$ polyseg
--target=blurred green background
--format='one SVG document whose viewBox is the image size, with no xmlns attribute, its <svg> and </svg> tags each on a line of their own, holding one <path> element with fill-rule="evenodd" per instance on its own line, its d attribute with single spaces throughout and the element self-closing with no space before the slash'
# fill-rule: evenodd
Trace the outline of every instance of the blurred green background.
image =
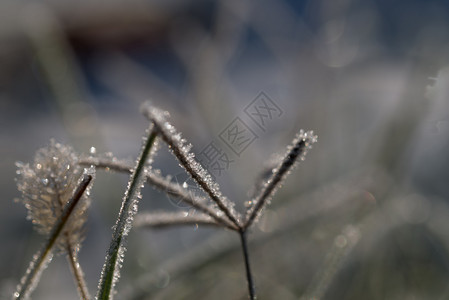
<svg viewBox="0 0 449 300">
<path fill-rule="evenodd" d="M 80 153 L 87 153 L 92 145 L 100 153 L 112 151 L 116 157 L 134 160 L 140 149 L 141 139 L 148 124 L 138 108 L 147 99 L 171 113 L 171 121 L 193 145 L 197 155 L 212 141 L 234 161 L 217 178 L 224 192 L 242 212 L 256 180 L 273 153 L 282 154 L 299 128 L 314 129 L 320 140 L 288 178 L 257 225 L 251 231 L 249 245 L 258 299 L 449 299 L 449 67 L 449 3 L 445 1 L 390 1 L 384 0 L 284 1 L 155 1 L 5 1 L 0 1 L 0 182 L 2 194 L 0 205 L 0 298 L 8 299 L 44 239 L 33 231 L 23 206 L 12 201 L 20 196 L 15 185 L 15 161 L 31 162 L 37 149 L 47 145 L 51 138 L 71 145 Z M 228 231 L 199 226 L 156 230 L 135 230 L 129 235 L 128 250 L 118 288 L 117 299 L 247 299 L 244 267 L 238 236 Z M 91 291 L 94 295 L 128 176 L 98 171 L 86 237 L 79 256 Z M 32 299 L 78 299 L 65 258 L 57 256 L 45 271 Z M 258 137 L 238 156 L 220 138 L 221 132 L 238 116 Z M 281 110 L 260 128 L 244 111 L 262 91 Z M 139 211 L 189 211 L 161 193 L 146 186 Z M 163 145 L 154 164 L 164 174 L 183 175 L 176 161 Z"/>
</svg>

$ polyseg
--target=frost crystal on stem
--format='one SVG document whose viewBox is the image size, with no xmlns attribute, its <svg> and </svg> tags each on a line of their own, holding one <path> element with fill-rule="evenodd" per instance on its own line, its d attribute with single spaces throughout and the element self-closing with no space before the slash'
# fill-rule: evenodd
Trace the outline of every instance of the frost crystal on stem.
<svg viewBox="0 0 449 300">
<path fill-rule="evenodd" d="M 271 176 L 267 181 L 259 193 L 251 202 L 251 207 L 248 212 L 246 221 L 244 227 L 246 229 L 251 225 L 260 213 L 263 208 L 269 201 L 274 194 L 284 178 L 286 177 L 294 165 L 298 158 L 303 161 L 308 151 L 317 140 L 317 136 L 311 131 L 305 132 L 301 129 L 288 149 L 286 154 L 278 166 L 273 172 Z"/>
<path fill-rule="evenodd" d="M 134 216 L 137 212 L 138 207 L 138 203 L 141 197 L 141 189 L 146 179 L 146 171 L 145 166 L 151 159 L 157 147 L 153 147 L 156 142 L 156 133 L 152 125 L 148 131 L 148 137 L 145 138 L 143 148 L 137 161 L 136 166 L 132 173 L 123 199 L 121 208 L 115 225 L 113 234 L 109 249 L 106 256 L 98 288 L 97 299 L 112 299 L 114 294 L 114 287 L 120 276 L 120 270 L 124 257 L 126 249 L 123 244 L 126 237 L 131 229 Z"/>
<path fill-rule="evenodd" d="M 63 145 L 52 140 L 50 145 L 37 151 L 32 165 L 20 163 L 16 163 L 18 178 L 16 179 L 18 188 L 22 195 L 21 203 L 23 202 L 28 211 L 27 219 L 31 220 L 38 232 L 44 235 L 48 235 L 56 222 L 60 217 L 63 211 L 64 207 L 68 202 L 79 183 L 78 181 L 83 173 L 83 169 L 78 164 L 78 158 L 71 147 Z M 87 210 L 90 204 L 89 189 L 81 197 L 80 202 L 69 221 L 62 235 L 58 240 L 57 245 L 59 251 L 64 253 L 67 249 L 67 244 L 69 244 L 74 248 L 79 248 L 83 238 L 83 228 L 87 219 Z"/>
<path fill-rule="evenodd" d="M 171 182 L 170 179 L 163 177 L 155 171 L 148 171 L 146 182 L 163 192 L 175 197 L 181 201 L 210 216 L 224 226 L 234 230 L 238 229 L 235 224 L 228 220 L 221 211 L 207 204 L 204 198 L 194 195 L 177 183 Z M 121 161 L 115 158 L 104 158 L 90 157 L 88 158 L 82 158 L 79 163 L 82 165 L 92 165 L 98 168 L 120 172 L 131 173 L 133 168 L 127 162 Z"/>
<path fill-rule="evenodd" d="M 13 299 L 27 299 L 36 286 L 39 280 L 41 274 L 51 260 L 53 255 L 53 247 L 60 237 L 67 241 L 69 239 L 63 233 L 68 233 L 65 229 L 73 217 L 73 214 L 77 206 L 93 178 L 89 171 L 86 171 L 79 180 L 79 183 L 72 196 L 64 207 L 59 217 L 55 222 L 54 226 L 49 230 L 49 237 L 46 243 L 43 247 L 33 258 L 28 269 L 16 291 L 13 295 Z M 87 290 L 81 290 L 85 288 L 84 278 L 77 278 L 77 283 L 83 298 L 87 298 L 88 294 Z M 78 265 L 76 270 L 79 274 L 83 274 Z M 68 254 L 71 255 L 75 255 L 75 252 Z M 67 243 L 68 248 L 71 243 Z"/>
<path fill-rule="evenodd" d="M 209 196 L 216 204 L 221 211 L 225 214 L 227 218 L 235 224 L 239 228 L 241 227 L 238 214 L 234 208 L 234 204 L 227 199 L 221 192 L 218 184 L 214 181 L 209 173 L 196 160 L 194 154 L 190 152 L 191 147 L 176 129 L 165 118 L 166 113 L 163 112 L 156 108 L 152 107 L 150 103 L 145 103 L 142 107 L 142 112 L 154 125 L 161 137 L 169 146 L 171 150 L 178 160 L 180 164 L 190 175 L 196 182 Z"/>
<path fill-rule="evenodd" d="M 192 214 L 186 215 L 184 212 L 178 213 L 156 212 L 154 213 L 139 214 L 136 218 L 134 225 L 137 227 L 147 227 L 156 228 L 173 226 L 182 225 L 196 225 L 220 226 L 222 225 L 209 216 L 201 214 Z"/>
</svg>

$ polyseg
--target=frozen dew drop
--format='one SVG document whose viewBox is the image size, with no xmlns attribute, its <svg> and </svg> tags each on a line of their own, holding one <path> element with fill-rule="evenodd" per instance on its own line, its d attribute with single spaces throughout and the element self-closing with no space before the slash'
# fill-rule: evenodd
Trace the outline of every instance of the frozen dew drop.
<svg viewBox="0 0 449 300">
<path fill-rule="evenodd" d="M 89 153 L 92 154 L 96 154 L 96 148 L 92 146 L 93 147 L 90 147 Z"/>
<path fill-rule="evenodd" d="M 188 186 L 187 182 L 185 181 L 182 185 L 182 186 L 185 190 Z"/>
</svg>

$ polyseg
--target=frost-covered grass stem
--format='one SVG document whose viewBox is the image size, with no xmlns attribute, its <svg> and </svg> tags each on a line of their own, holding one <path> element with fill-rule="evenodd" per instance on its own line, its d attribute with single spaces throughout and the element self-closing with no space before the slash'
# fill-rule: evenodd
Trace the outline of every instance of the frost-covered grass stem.
<svg viewBox="0 0 449 300">
<path fill-rule="evenodd" d="M 237 226 L 224 216 L 217 214 L 217 210 L 212 208 L 205 202 L 203 198 L 194 195 L 178 184 L 171 181 L 153 172 L 150 172 L 146 174 L 147 183 L 175 198 L 193 207 L 215 219 L 218 223 L 232 230 L 238 230 Z M 79 161 L 79 165 L 88 166 L 92 165 L 96 168 L 104 169 L 118 172 L 131 173 L 133 167 L 122 161 L 108 159 L 90 158 L 84 158 Z"/>
<path fill-rule="evenodd" d="M 43 268 L 50 259 L 51 261 L 52 250 L 54 245 L 75 208 L 92 179 L 92 175 L 84 174 L 71 199 L 65 206 L 60 217 L 55 224 L 46 243 L 41 250 L 35 257 L 31 263 L 25 275 L 22 279 L 17 291 L 13 294 L 13 299 L 26 299 L 34 289 L 36 285 Z"/>
<path fill-rule="evenodd" d="M 137 165 L 132 174 L 126 191 L 115 227 L 109 249 L 105 261 L 98 288 L 97 298 L 102 300 L 111 299 L 114 293 L 113 290 L 119 276 L 119 269 L 121 265 L 124 253 L 123 242 L 132 226 L 132 219 L 137 210 L 138 200 L 140 197 L 141 188 L 145 179 L 145 166 L 150 156 L 152 148 L 156 141 L 157 133 L 151 125 L 142 151 L 137 161 Z"/>
<path fill-rule="evenodd" d="M 209 216 L 201 214 L 195 214 L 191 215 L 185 212 L 176 213 L 159 212 L 140 214 L 135 218 L 134 226 L 139 227 L 157 228 L 184 225 L 192 225 L 198 227 L 199 225 L 214 226 L 220 227 L 222 225 L 217 222 Z"/>
<path fill-rule="evenodd" d="M 301 130 L 299 134 L 295 138 L 287 153 L 266 183 L 256 198 L 251 201 L 252 205 L 253 205 L 248 213 L 246 221 L 243 227 L 245 230 L 252 224 L 263 208 L 269 201 L 283 180 L 292 168 L 299 157 L 303 161 L 308 149 L 310 149 L 312 144 L 316 142 L 316 137 L 311 130 L 305 133 Z"/>
<path fill-rule="evenodd" d="M 212 178 L 210 174 L 197 162 L 193 154 L 189 152 L 191 148 L 171 124 L 166 121 L 165 118 L 164 113 L 151 106 L 151 104 L 147 103 L 142 106 L 143 114 L 151 121 L 152 121 L 156 129 L 165 143 L 167 143 L 175 156 L 183 167 L 195 181 L 209 196 L 232 223 L 236 224 L 236 227 L 241 228 L 237 213 L 233 208 L 232 203 L 222 195 L 218 185 Z"/>
<path fill-rule="evenodd" d="M 81 299 L 85 300 L 89 300 L 90 296 L 87 287 L 84 276 L 84 274 L 78 261 L 78 259 L 76 251 L 72 246 L 68 244 L 67 247 L 67 259 L 70 266 L 70 268 L 76 284 L 78 288 L 78 292 Z"/>
</svg>

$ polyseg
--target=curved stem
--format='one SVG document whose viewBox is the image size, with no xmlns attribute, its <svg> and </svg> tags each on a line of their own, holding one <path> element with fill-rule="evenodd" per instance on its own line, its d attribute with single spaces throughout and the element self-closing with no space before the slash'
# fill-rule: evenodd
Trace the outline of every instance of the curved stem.
<svg viewBox="0 0 449 300">
<path fill-rule="evenodd" d="M 77 255 L 76 254 L 73 248 L 70 244 L 71 243 L 67 242 L 67 259 L 69 263 L 76 285 L 77 283 L 78 291 L 80 296 L 83 300 L 87 300 L 90 299 L 89 293 L 87 287 L 84 276 L 84 274 L 78 261 Z"/>
</svg>

